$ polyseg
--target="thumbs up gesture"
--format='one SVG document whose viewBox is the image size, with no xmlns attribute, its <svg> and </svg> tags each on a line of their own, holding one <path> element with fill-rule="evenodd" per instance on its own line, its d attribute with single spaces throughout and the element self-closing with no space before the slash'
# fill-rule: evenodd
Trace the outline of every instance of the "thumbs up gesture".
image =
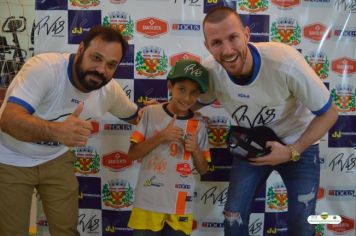
<svg viewBox="0 0 356 236">
<path fill-rule="evenodd" d="M 185 150 L 189 152 L 195 152 L 199 147 L 197 139 L 197 132 L 193 132 L 195 133 L 188 133 L 186 134 L 185 145 Z"/>
<path fill-rule="evenodd" d="M 174 141 L 181 141 L 184 134 L 184 133 L 183 129 L 178 127 L 174 125 L 177 116 L 175 114 L 174 116 L 170 122 L 168 124 L 165 129 L 162 130 L 161 135 L 163 136 L 164 140 L 169 142 Z"/>
<path fill-rule="evenodd" d="M 77 146 L 85 146 L 87 142 L 93 128 L 92 127 L 91 122 L 80 119 L 79 117 L 82 111 L 83 111 L 84 103 L 81 102 L 70 116 L 66 117 L 68 118 L 62 122 L 57 134 L 58 138 L 58 141 L 65 145 L 70 147 Z"/>
</svg>

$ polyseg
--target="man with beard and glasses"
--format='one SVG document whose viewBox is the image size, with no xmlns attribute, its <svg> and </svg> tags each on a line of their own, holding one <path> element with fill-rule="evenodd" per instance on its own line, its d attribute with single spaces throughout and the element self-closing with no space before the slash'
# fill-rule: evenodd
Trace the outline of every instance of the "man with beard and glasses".
<svg viewBox="0 0 356 236">
<path fill-rule="evenodd" d="M 96 26 L 91 29 L 81 43 L 76 54 L 44 53 L 29 59 L 19 72 L 9 87 L 0 111 L 0 208 L 0 236 L 22 236 L 28 234 L 32 193 L 35 187 L 40 197 L 48 221 L 50 234 L 68 236 L 79 235 L 77 230 L 78 210 L 78 183 L 74 173 L 73 166 L 74 156 L 68 147 L 80 147 L 85 146 L 93 129 L 89 119 L 102 116 L 107 111 L 119 118 L 131 123 L 136 123 L 138 107 L 130 101 L 118 83 L 111 79 L 127 48 L 127 43 L 118 31 L 106 27 Z"/>
<path fill-rule="evenodd" d="M 211 54 L 203 63 L 209 72 L 209 91 L 201 96 L 198 106 L 210 104 L 217 98 L 241 130 L 245 128 L 250 132 L 260 130 L 251 140 L 257 140 L 265 137 L 264 145 L 261 149 L 267 149 L 263 156 L 253 155 L 245 152 L 247 160 L 241 159 L 241 155 L 235 154 L 231 171 L 227 199 L 224 212 L 225 220 L 224 224 L 226 236 L 248 236 L 249 218 L 254 197 L 259 186 L 263 184 L 273 170 L 277 170 L 280 174 L 287 189 L 288 197 L 288 235 L 314 235 L 314 229 L 307 221 L 307 217 L 315 213 L 316 199 L 318 191 L 320 172 L 319 151 L 318 142 L 327 132 L 337 120 L 338 112 L 327 89 L 322 82 L 297 50 L 281 43 L 266 42 L 262 43 L 250 43 L 250 29 L 244 26 L 236 11 L 227 7 L 217 7 L 209 11 L 203 22 L 203 28 L 206 47 Z M 272 141 L 273 131 L 279 137 L 280 141 Z M 261 128 L 270 132 L 260 132 Z"/>
</svg>

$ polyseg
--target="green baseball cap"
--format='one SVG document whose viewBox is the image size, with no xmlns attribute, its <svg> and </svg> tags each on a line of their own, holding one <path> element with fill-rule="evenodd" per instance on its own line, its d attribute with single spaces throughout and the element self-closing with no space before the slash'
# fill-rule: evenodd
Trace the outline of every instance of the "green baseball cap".
<svg viewBox="0 0 356 236">
<path fill-rule="evenodd" d="M 175 65 L 173 66 L 168 74 L 167 79 L 170 80 L 174 80 L 180 78 L 190 79 L 190 80 L 194 81 L 199 84 L 201 93 L 205 93 L 208 89 L 208 78 L 209 74 L 207 70 L 198 62 L 193 60 L 186 59 L 182 59 L 182 60 L 177 61 Z"/>
</svg>

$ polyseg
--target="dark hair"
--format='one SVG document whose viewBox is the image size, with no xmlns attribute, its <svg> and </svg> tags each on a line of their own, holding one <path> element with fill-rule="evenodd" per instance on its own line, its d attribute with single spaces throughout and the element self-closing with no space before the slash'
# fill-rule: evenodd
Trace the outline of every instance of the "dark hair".
<svg viewBox="0 0 356 236">
<path fill-rule="evenodd" d="M 90 43 L 94 38 L 99 37 L 103 40 L 107 42 L 117 42 L 121 44 L 122 48 L 122 55 L 124 56 L 126 51 L 128 47 L 128 44 L 119 31 L 111 28 L 100 25 L 99 25 L 92 27 L 88 33 L 83 40 L 84 48 L 85 50 L 90 44 Z"/>
<path fill-rule="evenodd" d="M 206 22 L 213 23 L 218 23 L 225 19 L 232 14 L 235 15 L 242 25 L 243 27 L 244 25 L 238 13 L 233 9 L 229 7 L 223 6 L 218 6 L 213 8 L 209 11 L 208 12 L 203 21 L 203 29 Z"/>
<path fill-rule="evenodd" d="M 178 81 L 178 83 L 183 82 L 187 80 L 191 81 L 198 85 L 200 93 L 201 91 L 201 89 L 199 83 L 189 78 L 184 77 L 181 77 L 177 78 L 169 80 L 167 78 L 167 83 L 170 82 L 173 87 Z"/>
</svg>

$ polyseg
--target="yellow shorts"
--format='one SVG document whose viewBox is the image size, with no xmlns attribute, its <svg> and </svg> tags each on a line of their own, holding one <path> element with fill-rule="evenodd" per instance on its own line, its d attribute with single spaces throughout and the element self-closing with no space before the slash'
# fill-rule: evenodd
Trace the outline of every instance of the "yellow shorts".
<svg viewBox="0 0 356 236">
<path fill-rule="evenodd" d="M 192 233 L 193 219 L 192 214 L 181 215 L 171 214 L 160 213 L 146 210 L 138 208 L 133 208 L 130 217 L 128 224 L 128 227 L 139 230 L 146 230 L 159 231 L 163 229 L 165 223 L 169 224 L 174 230 L 178 230 L 182 231 L 186 234 L 190 235 Z"/>
</svg>

